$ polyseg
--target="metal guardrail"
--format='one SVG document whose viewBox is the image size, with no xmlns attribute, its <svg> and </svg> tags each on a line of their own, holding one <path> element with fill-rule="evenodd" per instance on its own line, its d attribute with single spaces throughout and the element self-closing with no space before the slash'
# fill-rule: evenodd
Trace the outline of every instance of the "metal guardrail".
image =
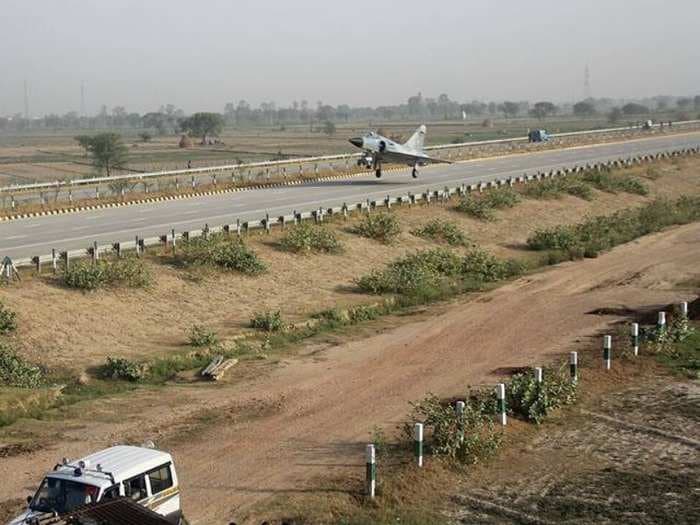
<svg viewBox="0 0 700 525">
<path fill-rule="evenodd" d="M 263 229 L 269 232 L 274 225 L 284 228 L 288 224 L 296 224 L 304 220 L 323 221 L 324 216 L 341 215 L 345 216 L 354 211 L 364 212 L 379 207 L 390 207 L 395 204 L 400 205 L 445 200 L 454 195 L 465 195 L 470 192 L 519 183 L 524 183 L 591 170 L 610 168 L 616 168 L 684 155 L 700 155 L 700 146 L 672 150 L 661 153 L 636 155 L 628 158 L 595 163 L 575 164 L 568 168 L 553 169 L 548 172 L 497 179 L 492 181 L 467 184 L 466 182 L 451 188 L 446 186 L 443 190 L 430 190 L 417 194 L 410 193 L 396 197 L 388 196 L 384 199 L 371 201 L 367 199 L 350 204 L 328 208 L 321 207 L 313 210 L 275 217 L 267 215 L 263 219 L 232 223 L 199 230 L 193 230 L 176 233 L 174 229 L 163 235 L 145 238 L 136 237 L 133 241 L 117 242 L 106 245 L 99 245 L 95 242 L 88 248 L 59 252 L 55 250 L 50 254 L 11 260 L 10 265 L 2 268 L 4 274 L 0 276 L 9 279 L 11 268 L 28 267 L 34 266 L 40 272 L 43 263 L 50 263 L 55 271 L 60 260 L 66 262 L 75 257 L 92 257 L 97 260 L 101 254 L 114 253 L 121 257 L 123 250 L 134 249 L 138 255 L 147 247 L 154 246 L 171 247 L 179 241 L 191 239 L 212 233 L 223 232 L 240 235 L 256 229 Z"/>
<path fill-rule="evenodd" d="M 117 175 L 108 177 L 99 177 L 80 179 L 15 185 L 0 187 L 0 193 L 20 192 L 30 190 L 53 190 L 113 182 L 122 180 L 135 181 L 156 178 L 186 175 L 195 175 L 199 174 L 251 169 L 339 160 L 347 160 L 361 157 L 360 153 L 349 154 L 331 155 L 240 164 L 236 164 L 154 172 L 138 174 Z M 429 151 L 433 151 L 526 141 L 529 137 L 515 137 L 510 138 L 439 145 L 425 147 Z M 589 135 L 624 131 L 639 130 L 642 126 L 622 127 L 562 133 L 550 135 L 554 138 Z M 689 125 L 700 124 L 700 120 L 677 122 L 676 127 Z M 652 127 L 659 127 L 658 123 Z"/>
</svg>

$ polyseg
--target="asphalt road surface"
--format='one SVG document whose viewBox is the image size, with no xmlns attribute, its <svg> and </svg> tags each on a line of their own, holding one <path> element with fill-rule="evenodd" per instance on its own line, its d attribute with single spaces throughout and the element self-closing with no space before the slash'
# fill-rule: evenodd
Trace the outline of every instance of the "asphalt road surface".
<svg viewBox="0 0 700 525">
<path fill-rule="evenodd" d="M 169 201 L 9 221 L 0 223 L 0 257 L 10 256 L 14 259 L 49 254 L 52 248 L 60 251 L 86 248 L 96 241 L 101 244 L 133 240 L 135 236 L 150 237 L 165 234 L 174 228 L 178 232 L 202 228 L 206 222 L 212 227 L 237 221 L 259 220 L 269 213 L 274 217 L 297 211 L 307 211 L 370 199 L 381 199 L 388 195 L 397 196 L 466 183 L 472 183 L 583 164 L 700 145 L 700 132 L 679 135 L 671 135 L 618 143 L 579 147 L 488 159 L 477 159 L 449 165 L 437 165 L 423 168 L 418 179 L 411 179 L 410 168 L 386 174 L 379 180 L 372 174 L 303 185 L 239 192 Z"/>
</svg>

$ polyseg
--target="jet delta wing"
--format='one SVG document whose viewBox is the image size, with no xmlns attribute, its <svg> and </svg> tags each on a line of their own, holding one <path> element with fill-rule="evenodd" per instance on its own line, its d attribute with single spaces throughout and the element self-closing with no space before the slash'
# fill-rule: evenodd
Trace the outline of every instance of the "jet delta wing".
<svg viewBox="0 0 700 525">
<path fill-rule="evenodd" d="M 426 131 L 426 125 L 421 125 L 405 143 L 401 144 L 374 132 L 370 132 L 364 136 L 350 139 L 350 143 L 363 150 L 365 155 L 358 160 L 358 165 L 364 166 L 368 169 L 374 169 L 378 179 L 382 174 L 382 163 L 387 162 L 407 165 L 413 167 L 412 176 L 417 179 L 418 167 L 433 163 L 452 163 L 446 160 L 430 157 L 425 153 L 424 146 Z"/>
</svg>

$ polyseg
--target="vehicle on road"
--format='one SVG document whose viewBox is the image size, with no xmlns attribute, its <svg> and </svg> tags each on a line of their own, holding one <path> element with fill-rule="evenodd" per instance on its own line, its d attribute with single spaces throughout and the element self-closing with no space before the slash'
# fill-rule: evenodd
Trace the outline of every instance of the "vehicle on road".
<svg viewBox="0 0 700 525">
<path fill-rule="evenodd" d="M 349 142 L 364 151 L 364 155 L 358 160 L 358 165 L 375 170 L 376 177 L 380 178 L 382 174 L 382 165 L 385 161 L 400 164 L 405 164 L 413 168 L 412 173 L 413 179 L 418 177 L 418 167 L 433 163 L 443 163 L 450 164 L 452 162 L 428 156 L 425 152 L 424 146 L 427 129 L 425 125 L 421 125 L 405 143 L 401 144 L 394 141 L 375 132 L 370 132 L 361 137 L 351 138 Z"/>
<path fill-rule="evenodd" d="M 129 498 L 165 517 L 173 524 L 183 523 L 177 474 L 170 454 L 152 448 L 120 445 L 108 448 L 72 462 L 65 459 L 46 475 L 34 496 L 28 496 L 28 509 L 7 525 L 31 524 L 46 516 L 60 516 L 84 505 L 122 497 Z"/>
<path fill-rule="evenodd" d="M 528 142 L 533 143 L 546 142 L 550 140 L 550 137 L 546 130 L 542 129 L 535 129 L 537 130 L 532 130 L 528 132 Z"/>
</svg>

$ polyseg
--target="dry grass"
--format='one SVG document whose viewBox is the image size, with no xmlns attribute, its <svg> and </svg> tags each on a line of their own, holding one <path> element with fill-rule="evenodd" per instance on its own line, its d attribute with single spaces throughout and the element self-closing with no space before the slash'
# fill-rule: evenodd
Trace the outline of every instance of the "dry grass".
<svg viewBox="0 0 700 525">
<path fill-rule="evenodd" d="M 281 234 L 251 235 L 249 243 L 271 270 L 261 277 L 247 277 L 236 274 L 177 269 L 169 265 L 167 256 L 152 255 L 147 263 L 153 270 L 156 282 L 151 290 L 122 290 L 94 293 L 84 293 L 60 287 L 50 276 L 27 277 L 21 285 L 0 288 L 0 299 L 18 313 L 18 340 L 22 342 L 20 353 L 32 361 L 48 365 L 80 369 L 103 362 L 107 354 L 133 358 L 165 354 L 182 349 L 186 342 L 186 332 L 195 322 L 212 326 L 223 339 L 243 331 L 255 311 L 280 310 L 284 318 L 292 322 L 306 318 L 310 313 L 335 306 L 369 302 L 370 298 L 356 292 L 353 281 L 373 268 L 380 267 L 397 257 L 436 244 L 407 233 L 432 219 L 452 220 L 464 231 L 470 240 L 499 256 L 522 257 L 525 240 L 534 229 L 578 220 L 587 215 L 608 213 L 644 202 L 656 196 L 700 192 L 699 161 L 687 159 L 677 164 L 658 163 L 662 178 L 647 182 L 651 194 L 647 197 L 624 194 L 612 195 L 595 191 L 595 200 L 589 202 L 573 197 L 550 201 L 524 200 L 513 209 L 496 211 L 497 220 L 491 224 L 472 219 L 451 210 L 453 203 L 445 207 L 438 205 L 394 208 L 404 230 L 395 244 L 388 246 L 351 234 L 348 230 L 357 219 L 331 224 L 345 248 L 345 254 L 303 257 L 279 250 L 278 244 Z M 629 173 L 643 173 L 646 167 L 629 169 Z"/>
</svg>

